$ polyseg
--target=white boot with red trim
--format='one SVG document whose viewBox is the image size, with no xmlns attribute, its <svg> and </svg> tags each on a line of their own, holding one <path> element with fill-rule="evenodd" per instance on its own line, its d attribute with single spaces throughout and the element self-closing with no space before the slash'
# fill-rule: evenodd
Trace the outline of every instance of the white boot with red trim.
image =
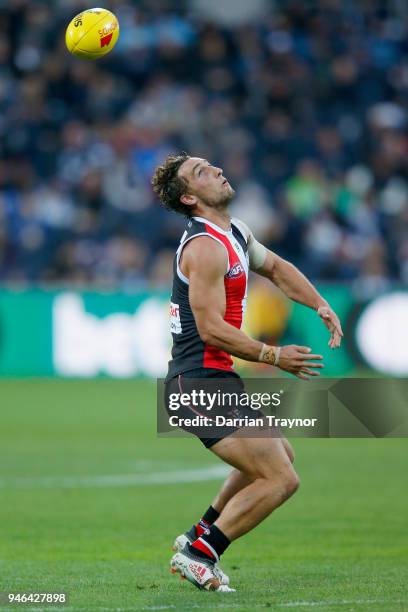
<svg viewBox="0 0 408 612">
<path fill-rule="evenodd" d="M 221 592 L 235 592 L 235 590 L 227 585 L 221 583 L 220 577 L 215 566 L 215 562 L 210 559 L 207 560 L 193 554 L 186 544 L 183 550 L 176 553 L 172 558 L 170 564 L 171 573 L 179 573 L 181 577 L 186 579 L 199 589 L 203 590 Z"/>
<path fill-rule="evenodd" d="M 172 550 L 177 552 L 182 551 L 185 547 L 187 543 L 192 544 L 195 539 L 191 537 L 190 532 L 185 533 L 180 535 L 176 538 L 172 548 Z M 223 571 L 218 562 L 214 562 L 214 571 L 219 579 L 222 585 L 229 585 L 230 580 L 228 575 Z"/>
</svg>

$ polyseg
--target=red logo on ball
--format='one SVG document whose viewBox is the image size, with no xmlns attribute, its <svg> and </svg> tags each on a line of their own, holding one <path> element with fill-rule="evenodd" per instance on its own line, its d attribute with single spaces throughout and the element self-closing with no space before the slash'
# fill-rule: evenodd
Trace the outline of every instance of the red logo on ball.
<svg viewBox="0 0 408 612">
<path fill-rule="evenodd" d="M 101 38 L 100 43 L 101 48 L 102 48 L 109 45 L 113 36 L 113 33 L 111 33 Z"/>
</svg>

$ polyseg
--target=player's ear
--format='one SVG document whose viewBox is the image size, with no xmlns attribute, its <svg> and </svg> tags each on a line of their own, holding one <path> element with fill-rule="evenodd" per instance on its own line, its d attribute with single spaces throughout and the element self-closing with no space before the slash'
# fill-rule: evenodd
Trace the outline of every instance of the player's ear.
<svg viewBox="0 0 408 612">
<path fill-rule="evenodd" d="M 197 204 L 197 197 L 193 195 L 189 194 L 184 194 L 180 197 L 180 201 L 184 204 L 188 206 L 193 206 Z"/>
</svg>

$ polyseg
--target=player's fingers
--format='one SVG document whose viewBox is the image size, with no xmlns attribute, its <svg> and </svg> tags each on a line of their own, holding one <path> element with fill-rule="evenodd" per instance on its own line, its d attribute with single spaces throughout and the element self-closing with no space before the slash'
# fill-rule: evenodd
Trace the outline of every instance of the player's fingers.
<svg viewBox="0 0 408 612">
<path fill-rule="evenodd" d="M 296 346 L 296 344 L 293 348 L 299 353 L 306 354 L 311 353 L 311 349 L 312 350 L 310 347 L 302 346 Z"/>
<path fill-rule="evenodd" d="M 302 368 L 303 370 L 304 368 L 304 367 L 317 369 L 321 369 L 324 368 L 324 364 L 322 363 L 304 362 L 303 361 Z"/>
<path fill-rule="evenodd" d="M 324 356 L 316 354 L 312 354 L 304 355 L 304 354 L 301 356 L 302 360 L 322 360 Z"/>
<path fill-rule="evenodd" d="M 297 372 L 296 375 L 299 378 L 303 380 L 309 380 L 309 377 L 301 372 Z"/>
<path fill-rule="evenodd" d="M 341 324 L 339 319 L 335 313 L 333 313 L 332 321 L 333 321 L 334 328 L 339 335 L 342 336 L 344 335 L 342 329 Z"/>
<path fill-rule="evenodd" d="M 333 334 L 335 331 L 339 336 L 343 335 L 343 332 L 341 330 L 340 324 L 335 322 L 332 325 L 333 329 L 332 330 Z"/>
<path fill-rule="evenodd" d="M 320 372 L 319 371 L 311 370 L 308 368 L 302 368 L 301 373 L 304 374 L 312 376 L 320 376 Z"/>
<path fill-rule="evenodd" d="M 321 318 L 323 319 L 325 324 L 332 333 L 335 330 L 339 333 L 340 337 L 344 335 L 342 330 L 340 321 L 338 317 L 335 312 L 331 310 L 327 311 L 323 310 L 320 314 Z"/>
</svg>

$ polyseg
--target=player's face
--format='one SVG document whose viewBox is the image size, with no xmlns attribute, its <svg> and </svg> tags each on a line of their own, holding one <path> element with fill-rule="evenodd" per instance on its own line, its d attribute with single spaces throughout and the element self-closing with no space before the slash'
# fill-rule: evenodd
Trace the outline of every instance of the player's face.
<svg viewBox="0 0 408 612">
<path fill-rule="evenodd" d="M 235 192 L 227 180 L 223 175 L 222 169 L 212 165 L 206 160 L 201 158 L 193 157 L 185 161 L 179 169 L 179 175 L 183 177 L 187 182 L 188 186 L 188 193 L 182 196 L 181 200 L 186 204 L 194 206 L 201 203 L 214 208 L 225 208 L 233 197 Z"/>
</svg>

